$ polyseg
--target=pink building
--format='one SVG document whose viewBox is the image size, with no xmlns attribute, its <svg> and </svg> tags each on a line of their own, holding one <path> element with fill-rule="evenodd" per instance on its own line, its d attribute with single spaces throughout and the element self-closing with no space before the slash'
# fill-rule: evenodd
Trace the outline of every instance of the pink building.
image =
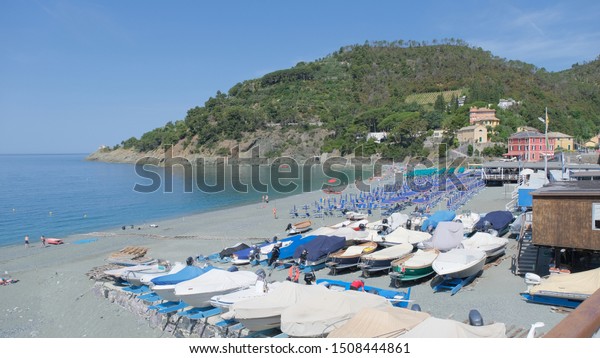
<svg viewBox="0 0 600 358">
<path fill-rule="evenodd" d="M 474 125 L 478 124 L 483 125 L 487 127 L 495 127 L 500 124 L 500 120 L 495 116 L 496 112 L 494 109 L 484 108 L 471 107 L 469 114 L 470 125 Z"/>
<path fill-rule="evenodd" d="M 531 162 L 536 162 L 544 159 L 544 155 L 548 155 L 549 159 L 553 157 L 554 153 L 556 138 L 548 138 L 548 148 L 546 148 L 545 137 L 542 133 L 530 131 L 525 131 L 512 134 L 508 140 L 508 153 L 503 155 L 510 158 L 517 158 L 524 161 Z"/>
</svg>

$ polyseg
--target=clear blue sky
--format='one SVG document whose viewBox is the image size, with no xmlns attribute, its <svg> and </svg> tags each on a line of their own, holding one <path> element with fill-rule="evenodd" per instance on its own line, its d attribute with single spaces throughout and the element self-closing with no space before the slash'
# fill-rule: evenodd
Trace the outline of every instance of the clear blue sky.
<svg viewBox="0 0 600 358">
<path fill-rule="evenodd" d="M 218 90 L 226 91 L 237 82 L 262 76 L 266 73 L 323 57 L 345 45 L 361 44 L 368 40 L 427 40 L 457 38 L 507 59 L 520 60 L 551 71 L 567 70 L 573 64 L 594 60 L 600 53 L 600 3 L 595 0 L 583 1 L 376 1 L 262 1 L 54 0 L 20 1 L 0 0 L 0 153 L 86 153 L 94 151 L 102 144 L 112 145 L 172 121 L 183 119 L 190 108 L 201 105 Z"/>
</svg>

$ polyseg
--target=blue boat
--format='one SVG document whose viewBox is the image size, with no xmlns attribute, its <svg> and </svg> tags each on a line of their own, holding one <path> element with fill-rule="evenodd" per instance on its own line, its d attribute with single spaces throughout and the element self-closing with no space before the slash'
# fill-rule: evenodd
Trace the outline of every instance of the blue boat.
<svg viewBox="0 0 600 358">
<path fill-rule="evenodd" d="M 386 298 L 395 306 L 398 307 L 407 308 L 409 304 L 411 290 L 409 287 L 406 292 L 386 289 L 379 288 L 371 286 L 364 286 L 359 290 L 363 291 L 376 294 Z M 340 288 L 344 290 L 350 290 L 351 283 L 345 281 L 326 279 L 317 279 L 315 283 L 325 285 L 333 290 Z"/>
<path fill-rule="evenodd" d="M 304 272 L 308 272 L 320 269 L 325 267 L 325 263 L 328 258 L 329 254 L 338 251 L 346 246 L 346 237 L 335 236 L 319 235 L 307 243 L 303 243 L 296 248 L 293 255 L 293 259 L 298 263 L 300 267 Z"/>
<path fill-rule="evenodd" d="M 428 231 L 430 227 L 435 230 L 439 222 L 448 221 L 452 221 L 456 215 L 454 211 L 444 210 L 439 210 L 434 213 L 428 218 L 424 220 L 421 226 L 421 231 Z"/>
<path fill-rule="evenodd" d="M 483 232 L 493 230 L 497 232 L 497 236 L 502 236 L 508 232 L 510 224 L 513 222 L 514 218 L 513 214 L 509 211 L 493 211 L 486 214 L 482 217 L 480 219 L 475 226 L 475 230 Z"/>
<path fill-rule="evenodd" d="M 196 266 L 190 265 L 184 268 L 179 272 L 158 277 L 151 280 L 152 285 L 150 289 L 162 299 L 171 302 L 178 302 L 179 298 L 175 294 L 174 289 L 177 284 L 197 277 L 211 270 L 216 268 L 212 266 L 209 266 L 202 268 Z"/>
<path fill-rule="evenodd" d="M 298 235 L 288 237 L 278 242 L 281 242 L 280 252 L 278 260 L 282 261 L 289 260 L 293 258 L 294 253 L 298 246 L 305 244 L 311 241 L 317 237 L 316 235 L 310 235 L 306 236 Z M 270 250 L 263 256 L 264 249 L 268 249 L 267 245 L 261 251 L 261 264 L 266 264 L 271 257 L 271 252 Z"/>
</svg>

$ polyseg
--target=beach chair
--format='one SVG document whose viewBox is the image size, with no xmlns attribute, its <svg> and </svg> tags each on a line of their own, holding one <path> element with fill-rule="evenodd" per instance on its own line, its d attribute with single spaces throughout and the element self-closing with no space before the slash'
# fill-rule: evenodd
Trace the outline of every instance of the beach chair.
<svg viewBox="0 0 600 358">
<path fill-rule="evenodd" d="M 152 303 L 163 300 L 160 297 L 160 296 L 153 292 L 152 292 L 150 293 L 149 293 L 138 296 L 138 300 L 139 299 L 145 302 Z"/>
</svg>

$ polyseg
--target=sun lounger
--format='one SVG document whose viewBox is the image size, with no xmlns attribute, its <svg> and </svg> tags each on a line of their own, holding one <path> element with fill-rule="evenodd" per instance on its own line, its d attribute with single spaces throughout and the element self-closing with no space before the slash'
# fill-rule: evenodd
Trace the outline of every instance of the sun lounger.
<svg viewBox="0 0 600 358">
<path fill-rule="evenodd" d="M 138 298 L 143 301 L 145 302 L 152 303 L 163 300 L 161 299 L 159 295 L 153 292 L 145 294 L 139 296 Z"/>
<path fill-rule="evenodd" d="M 150 292 L 150 288 L 148 286 L 144 285 L 140 286 L 128 286 L 123 288 L 123 292 L 124 291 L 135 294 L 145 293 Z"/>
<path fill-rule="evenodd" d="M 148 307 L 148 310 L 157 310 L 157 311 L 162 313 L 161 310 L 165 310 L 174 307 L 180 307 L 175 310 L 177 310 L 183 308 L 184 308 L 188 305 L 186 303 L 185 306 L 179 306 L 183 303 L 182 302 L 169 301 L 165 302 L 154 305 Z"/>
</svg>

